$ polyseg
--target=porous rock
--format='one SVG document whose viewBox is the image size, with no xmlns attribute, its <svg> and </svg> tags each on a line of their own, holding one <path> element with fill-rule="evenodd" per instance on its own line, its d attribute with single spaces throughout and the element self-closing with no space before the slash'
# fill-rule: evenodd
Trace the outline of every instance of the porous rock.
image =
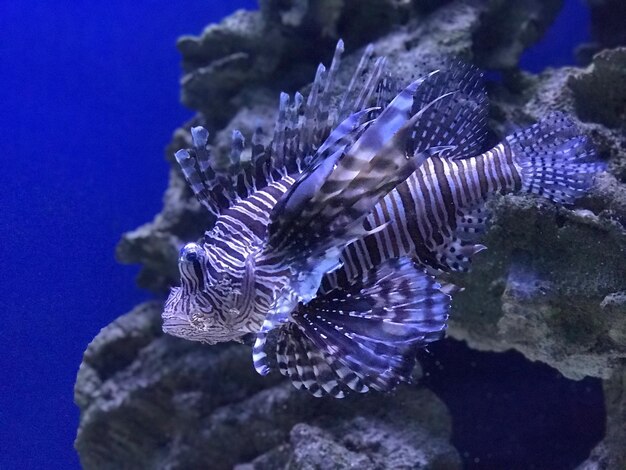
<svg viewBox="0 0 626 470">
<path fill-rule="evenodd" d="M 455 43 L 457 50 L 448 51 L 465 57 L 470 49 L 479 64 L 491 68 L 510 68 L 515 66 L 525 47 L 537 41 L 555 18 L 562 4 L 562 0 L 460 0 L 449 2 L 386 0 L 306 0 L 286 2 L 266 0 L 260 2 L 260 12 L 238 11 L 217 25 L 208 26 L 200 36 L 183 36 L 177 44 L 183 57 L 182 100 L 186 105 L 201 112 L 209 128 L 222 128 L 241 105 L 255 101 L 260 88 L 271 88 L 275 93 L 280 90 L 293 91 L 308 83 L 318 62 L 325 58 L 325 52 L 331 49 L 340 36 L 351 50 L 404 25 L 411 29 L 424 27 L 427 32 L 420 36 L 429 40 L 431 53 L 440 53 L 439 46 L 445 50 Z M 468 15 L 458 15 L 465 10 Z"/>
<path fill-rule="evenodd" d="M 283 88 L 289 90 L 303 86 L 309 81 L 318 62 L 322 59 L 324 51 L 331 49 L 340 34 L 351 44 L 359 45 L 387 31 L 391 26 L 405 21 L 411 14 L 410 2 L 391 0 L 333 0 L 284 2 L 272 0 L 260 1 L 260 11 L 238 11 L 218 24 L 208 26 L 200 36 L 185 36 L 179 39 L 178 46 L 183 58 L 182 99 L 184 104 L 203 113 L 209 128 L 223 127 L 241 105 L 254 103 L 260 89 L 270 87 L 275 93 Z M 317 47 L 305 47 L 314 43 Z"/>
<path fill-rule="evenodd" d="M 579 379 L 585 376 L 608 378 L 626 356 L 624 306 L 609 300 L 626 289 L 626 188 L 624 182 L 624 166 L 626 162 L 626 136 L 619 121 L 626 97 L 621 84 L 616 83 L 613 90 L 602 98 L 598 98 L 598 86 L 609 82 L 625 62 L 622 49 L 600 53 L 587 69 L 574 68 L 550 69 L 538 76 L 520 75 L 492 92 L 494 119 L 501 122 L 532 123 L 554 110 L 567 112 L 592 139 L 600 155 L 608 164 L 608 172 L 599 176 L 589 194 L 573 208 L 561 208 L 538 198 L 511 195 L 494 199 L 490 206 L 493 213 L 492 225 L 484 241 L 489 250 L 477 254 L 471 275 L 454 278 L 467 289 L 455 297 L 450 333 L 457 338 L 466 340 L 473 348 L 493 350 L 517 349 L 530 359 L 548 363 L 570 378 Z M 592 112 L 602 106 L 596 102 L 602 99 L 607 110 Z"/>
<path fill-rule="evenodd" d="M 76 401 L 81 409 L 81 423 L 76 443 L 84 468 L 203 468 L 210 461 L 213 468 L 346 468 L 354 462 L 365 468 L 458 468 L 458 456 L 449 443 L 449 416 L 443 405 L 428 391 L 406 386 L 390 396 L 371 395 L 342 401 L 317 400 L 294 390 L 275 375 L 261 379 L 252 371 L 249 348 L 241 345 L 206 346 L 161 335 L 158 304 L 144 304 L 103 330 L 86 351 L 76 386 Z M 490 248 L 477 256 L 473 272 L 453 280 L 466 289 L 455 297 L 450 333 L 476 348 L 497 351 L 515 348 L 531 359 L 546 362 L 573 379 L 588 375 L 604 378 L 610 417 L 606 438 L 588 460 L 602 466 L 584 468 L 618 468 L 623 432 L 623 361 L 626 356 L 626 310 L 623 298 L 626 287 L 626 147 L 621 109 L 624 94 L 621 84 L 604 96 L 599 87 L 612 83 L 623 70 L 623 50 L 604 51 L 589 68 L 549 69 L 537 77 L 510 70 L 492 93 L 492 126 L 501 137 L 510 131 L 503 122 L 527 125 L 555 109 L 570 112 L 591 138 L 608 164 L 608 172 L 598 178 L 592 192 L 573 209 L 558 208 L 543 200 L 522 196 L 507 196 L 492 200 L 493 223 L 484 243 Z M 391 68 L 406 79 L 436 64 L 442 54 L 458 56 L 493 68 L 512 69 L 525 47 L 536 41 L 555 16 L 562 1 L 462 0 L 443 2 L 419 1 L 324 1 L 322 9 L 307 1 L 282 2 L 269 0 L 261 3 L 261 12 L 239 12 L 197 37 L 182 38 L 178 44 L 183 56 L 183 101 L 200 113 L 176 132 L 166 156 L 173 164 L 172 151 L 188 145 L 190 124 L 210 127 L 217 149 L 225 148 L 233 127 L 248 132 L 259 125 L 271 133 L 278 88 L 291 92 L 306 85 L 318 60 L 328 61 L 337 37 L 345 37 L 348 51 L 338 83 L 344 85 L 365 41 L 374 40 L 377 52 L 388 55 Z M 187 188 L 174 164 L 162 212 L 150 223 L 124 236 L 117 251 L 119 261 L 143 264 L 139 284 L 160 293 L 177 281 L 176 256 L 181 244 L 198 238 L 211 221 Z M 371 26 L 371 15 L 358 16 L 359 6 L 388 10 L 383 20 Z"/>
<path fill-rule="evenodd" d="M 154 302 L 141 305 L 102 330 L 86 350 L 75 387 L 75 400 L 82 412 L 76 443 L 82 466 L 89 469 L 160 468 L 182 469 L 193 468 L 229 469 L 235 465 L 254 469 L 273 468 L 319 469 L 352 468 L 359 462 L 365 468 L 460 469 L 460 457 L 449 442 L 451 424 L 447 409 L 433 393 L 415 386 L 406 386 L 389 395 L 354 396 L 343 400 L 314 398 L 282 381 L 277 373 L 262 378 L 252 369 L 250 347 L 238 344 L 210 347 L 163 335 L 160 329 L 161 303 Z"/>
</svg>

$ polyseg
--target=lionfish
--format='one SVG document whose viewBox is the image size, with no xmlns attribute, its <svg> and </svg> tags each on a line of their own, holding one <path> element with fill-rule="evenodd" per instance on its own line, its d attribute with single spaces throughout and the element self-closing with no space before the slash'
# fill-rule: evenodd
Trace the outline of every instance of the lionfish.
<svg viewBox="0 0 626 470">
<path fill-rule="evenodd" d="M 590 187 L 594 174 L 602 169 L 588 141 L 566 115 L 555 112 L 530 128 L 510 135 L 486 152 L 488 102 L 480 70 L 456 60 L 400 88 L 398 79 L 385 70 L 385 57 L 373 58 L 373 48 L 368 46 L 345 92 L 337 95 L 333 90 L 344 44 L 339 41 L 329 70 L 320 64 L 308 96 L 281 94 L 273 139 L 263 146 L 261 128 L 254 132 L 248 148 L 240 131 L 233 131 L 229 166 L 217 165 L 208 145 L 209 134 L 202 126 L 190 129 L 193 148 L 175 153 L 182 172 L 199 201 L 217 218 L 215 224 L 198 243 L 187 243 L 179 253 L 180 287 L 173 287 L 162 312 L 165 333 L 210 344 L 256 335 L 252 351 L 254 368 L 264 376 L 273 364 L 299 388 L 318 396 L 344 397 L 348 392 L 388 391 L 401 382 L 410 382 L 418 351 L 445 334 L 453 288 L 440 279 L 445 273 L 468 271 L 473 255 L 485 248 L 475 240 L 486 228 L 489 215 L 486 203 L 493 194 L 524 192 L 540 195 L 560 204 L 571 203 Z M 276 341 L 266 341 L 271 331 Z"/>
</svg>

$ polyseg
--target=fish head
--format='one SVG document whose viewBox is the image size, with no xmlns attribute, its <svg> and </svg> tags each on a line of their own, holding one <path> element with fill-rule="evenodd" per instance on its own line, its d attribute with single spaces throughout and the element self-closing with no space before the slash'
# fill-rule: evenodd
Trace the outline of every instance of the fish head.
<svg viewBox="0 0 626 470">
<path fill-rule="evenodd" d="M 162 315 L 164 332 L 180 338 L 212 344 L 240 339 L 247 332 L 241 325 L 243 319 L 239 307 L 241 303 L 241 287 L 246 269 L 224 269 L 224 265 L 217 263 L 209 245 L 188 243 L 181 249 L 178 262 L 181 279 L 180 287 L 173 287 L 165 304 Z"/>
</svg>

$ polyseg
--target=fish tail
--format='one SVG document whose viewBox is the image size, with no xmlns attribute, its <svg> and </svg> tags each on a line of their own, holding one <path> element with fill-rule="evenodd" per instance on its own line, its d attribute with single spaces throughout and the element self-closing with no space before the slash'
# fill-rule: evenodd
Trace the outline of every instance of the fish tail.
<svg viewBox="0 0 626 470">
<path fill-rule="evenodd" d="M 522 190 L 529 193 L 540 195 L 560 204 L 571 204 L 586 193 L 593 183 L 594 176 L 605 169 L 605 163 L 597 161 L 596 151 L 587 137 L 583 135 L 578 127 L 565 113 L 553 113 L 529 128 L 506 137 L 521 178 Z"/>
</svg>

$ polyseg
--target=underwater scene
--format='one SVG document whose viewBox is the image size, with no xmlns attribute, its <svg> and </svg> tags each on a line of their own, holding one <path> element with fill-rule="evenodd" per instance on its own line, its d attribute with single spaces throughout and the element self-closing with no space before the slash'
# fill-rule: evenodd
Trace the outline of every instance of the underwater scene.
<svg viewBox="0 0 626 470">
<path fill-rule="evenodd" d="M 4 230 L 0 378 L 0 469 L 363 469 L 626 470 L 626 3 L 622 0 L 252 0 L 131 3 L 117 0 L 105 3 L 18 2 L 1 7 L 4 159 L 0 221 Z"/>
</svg>

